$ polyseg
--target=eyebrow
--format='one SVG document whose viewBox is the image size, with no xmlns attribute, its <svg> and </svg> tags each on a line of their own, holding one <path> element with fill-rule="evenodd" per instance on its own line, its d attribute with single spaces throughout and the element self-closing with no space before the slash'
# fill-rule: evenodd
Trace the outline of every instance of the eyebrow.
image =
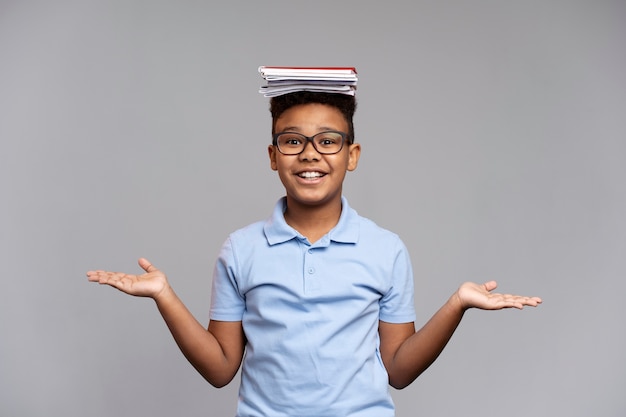
<svg viewBox="0 0 626 417">
<path fill-rule="evenodd" d="M 288 126 L 282 129 L 281 132 L 285 132 L 292 131 L 300 132 L 302 130 L 297 126 Z M 330 131 L 340 131 L 340 129 L 335 128 L 326 126 L 323 126 L 319 127 L 319 132 Z"/>
</svg>

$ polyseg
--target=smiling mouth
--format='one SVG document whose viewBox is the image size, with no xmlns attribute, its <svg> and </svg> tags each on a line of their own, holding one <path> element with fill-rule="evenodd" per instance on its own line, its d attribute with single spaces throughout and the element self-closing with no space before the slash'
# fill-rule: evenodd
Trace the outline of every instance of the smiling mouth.
<svg viewBox="0 0 626 417">
<path fill-rule="evenodd" d="M 311 179 L 320 178 L 324 176 L 326 174 L 319 172 L 302 172 L 297 174 L 300 178 Z"/>
</svg>

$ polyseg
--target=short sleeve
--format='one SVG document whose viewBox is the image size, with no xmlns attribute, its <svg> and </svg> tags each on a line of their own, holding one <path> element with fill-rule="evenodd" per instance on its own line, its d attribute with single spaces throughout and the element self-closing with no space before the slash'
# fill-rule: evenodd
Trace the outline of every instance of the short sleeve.
<svg viewBox="0 0 626 417">
<path fill-rule="evenodd" d="M 220 321 L 241 321 L 245 310 L 245 298 L 239 293 L 238 276 L 238 271 L 235 253 L 233 246 L 232 239 L 229 237 L 225 242 L 222 247 L 214 269 L 211 298 L 210 319 Z"/>
<path fill-rule="evenodd" d="M 388 292 L 384 294 L 380 301 L 380 320 L 391 323 L 406 323 L 415 321 L 414 290 L 413 273 L 409 253 L 402 241 L 398 237 L 394 260 L 391 270 L 391 285 Z"/>
</svg>

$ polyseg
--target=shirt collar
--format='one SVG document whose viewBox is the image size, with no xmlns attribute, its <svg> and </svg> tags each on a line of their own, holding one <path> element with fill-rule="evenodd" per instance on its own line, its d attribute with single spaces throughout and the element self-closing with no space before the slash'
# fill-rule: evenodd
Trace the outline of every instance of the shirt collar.
<svg viewBox="0 0 626 417">
<path fill-rule="evenodd" d="M 343 243 L 357 243 L 359 235 L 359 228 L 358 215 L 356 211 L 350 207 L 346 198 L 342 196 L 341 200 L 342 204 L 342 211 L 337 225 L 323 238 L 319 241 L 333 241 Z M 284 218 L 284 212 L 286 208 L 286 197 L 282 197 L 276 204 L 272 214 L 268 220 L 264 223 L 264 232 L 269 245 L 273 245 L 282 243 L 301 236 L 297 231 L 287 224 Z"/>
</svg>

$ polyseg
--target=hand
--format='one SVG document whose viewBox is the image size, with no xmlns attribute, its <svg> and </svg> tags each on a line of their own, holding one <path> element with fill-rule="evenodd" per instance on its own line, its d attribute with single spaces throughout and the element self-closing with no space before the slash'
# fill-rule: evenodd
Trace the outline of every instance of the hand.
<svg viewBox="0 0 626 417">
<path fill-rule="evenodd" d="M 133 275 L 117 272 L 104 271 L 100 270 L 87 272 L 88 281 L 108 285 L 128 294 L 143 297 L 150 297 L 155 299 L 169 287 L 165 274 L 152 265 L 148 260 L 142 258 L 138 260 L 139 266 L 147 272 L 141 275 Z"/>
<path fill-rule="evenodd" d="M 464 310 L 471 308 L 477 308 L 487 310 L 495 310 L 507 308 L 514 308 L 523 309 L 524 306 L 537 306 L 542 302 L 541 298 L 507 294 L 491 293 L 497 286 L 496 281 L 490 281 L 482 284 L 467 282 L 461 285 L 456 294 L 459 302 Z"/>
</svg>

